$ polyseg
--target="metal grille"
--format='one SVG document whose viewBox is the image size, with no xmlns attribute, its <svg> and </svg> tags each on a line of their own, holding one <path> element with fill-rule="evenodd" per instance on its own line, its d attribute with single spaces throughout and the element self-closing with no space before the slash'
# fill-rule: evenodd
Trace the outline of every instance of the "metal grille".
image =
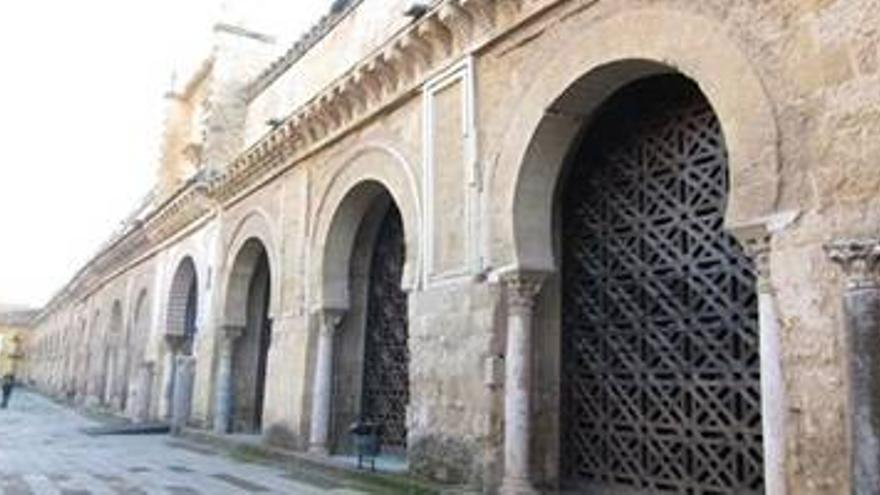
<svg viewBox="0 0 880 495">
<path fill-rule="evenodd" d="M 408 370 L 409 358 L 407 343 L 407 296 L 400 286 L 404 261 L 404 240 L 401 219 L 397 208 L 392 205 L 382 222 L 378 233 L 370 268 L 367 326 L 365 341 L 365 356 L 362 412 L 365 419 L 382 423 L 382 444 L 394 451 L 403 451 L 406 447 L 406 409 L 409 398 Z"/>
<path fill-rule="evenodd" d="M 596 493 L 685 493 L 694 494 L 763 493 L 757 300 L 753 266 L 733 237 L 722 229 L 727 192 L 727 158 L 719 122 L 695 86 L 679 77 L 663 76 L 642 81 L 619 92 L 601 111 L 576 159 L 563 197 L 563 331 L 562 468 L 569 485 Z"/>
</svg>

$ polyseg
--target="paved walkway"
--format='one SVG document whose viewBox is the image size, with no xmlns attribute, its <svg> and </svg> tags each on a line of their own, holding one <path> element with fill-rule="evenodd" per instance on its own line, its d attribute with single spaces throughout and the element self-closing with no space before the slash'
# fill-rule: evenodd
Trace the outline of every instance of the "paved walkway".
<svg viewBox="0 0 880 495">
<path fill-rule="evenodd" d="M 38 495 L 137 494 L 206 495 L 258 493 L 269 494 L 350 494 L 358 492 L 343 489 L 332 480 L 315 473 L 287 471 L 281 468 L 246 462 L 161 435 L 119 436 L 90 436 L 80 430 L 99 424 L 36 394 L 17 388 L 12 398 L 9 409 L 0 410 L 0 495 Z"/>
</svg>

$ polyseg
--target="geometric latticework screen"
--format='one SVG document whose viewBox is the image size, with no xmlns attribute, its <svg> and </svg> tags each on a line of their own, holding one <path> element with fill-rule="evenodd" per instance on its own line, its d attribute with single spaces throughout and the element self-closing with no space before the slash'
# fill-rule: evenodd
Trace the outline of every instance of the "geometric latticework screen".
<svg viewBox="0 0 880 495">
<path fill-rule="evenodd" d="M 407 295 L 401 288 L 405 248 L 402 221 L 398 210 L 392 203 L 379 228 L 370 266 L 362 400 L 362 415 L 365 419 L 382 424 L 382 443 L 392 451 L 400 452 L 406 448 L 406 410 L 409 399 L 409 385 L 408 376 L 409 354 L 407 344 Z"/>
<path fill-rule="evenodd" d="M 655 493 L 734 494 L 763 492 L 759 343 L 755 268 L 733 237 L 722 229 L 727 193 L 727 158 L 719 122 L 698 89 L 685 78 L 660 75 L 626 87 L 609 100 L 591 126 L 571 168 L 563 198 L 563 352 L 561 422 L 562 477 L 568 485 L 595 493 Z"/>
</svg>

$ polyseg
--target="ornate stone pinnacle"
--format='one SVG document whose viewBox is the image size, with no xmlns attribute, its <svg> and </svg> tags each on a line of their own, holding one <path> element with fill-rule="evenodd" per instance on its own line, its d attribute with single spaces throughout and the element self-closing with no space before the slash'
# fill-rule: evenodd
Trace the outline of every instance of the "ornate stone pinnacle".
<svg viewBox="0 0 880 495">
<path fill-rule="evenodd" d="M 833 242 L 825 246 L 825 251 L 831 260 L 841 266 L 845 274 L 847 289 L 880 288 L 880 248 L 880 239 L 845 239 Z"/>
<path fill-rule="evenodd" d="M 504 288 L 507 299 L 508 308 L 509 312 L 530 311 L 534 308 L 535 298 L 540 291 L 545 278 L 545 274 L 538 272 L 529 272 L 518 271 L 505 274 L 501 276 L 501 281 Z"/>
</svg>

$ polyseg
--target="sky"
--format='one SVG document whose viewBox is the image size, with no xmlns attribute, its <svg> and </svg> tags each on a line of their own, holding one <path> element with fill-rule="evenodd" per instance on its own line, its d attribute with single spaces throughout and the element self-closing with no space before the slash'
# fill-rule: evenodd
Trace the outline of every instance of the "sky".
<svg viewBox="0 0 880 495">
<path fill-rule="evenodd" d="M 119 226 L 155 183 L 165 109 L 162 95 L 170 89 L 174 72 L 181 82 L 210 52 L 210 28 L 218 19 L 248 22 L 250 27 L 278 36 L 279 53 L 329 8 L 330 0 L 157 0 L 145 1 L 91 0 L 32 0 L 0 3 L 0 223 L 0 304 L 42 305 L 76 273 Z"/>
</svg>

